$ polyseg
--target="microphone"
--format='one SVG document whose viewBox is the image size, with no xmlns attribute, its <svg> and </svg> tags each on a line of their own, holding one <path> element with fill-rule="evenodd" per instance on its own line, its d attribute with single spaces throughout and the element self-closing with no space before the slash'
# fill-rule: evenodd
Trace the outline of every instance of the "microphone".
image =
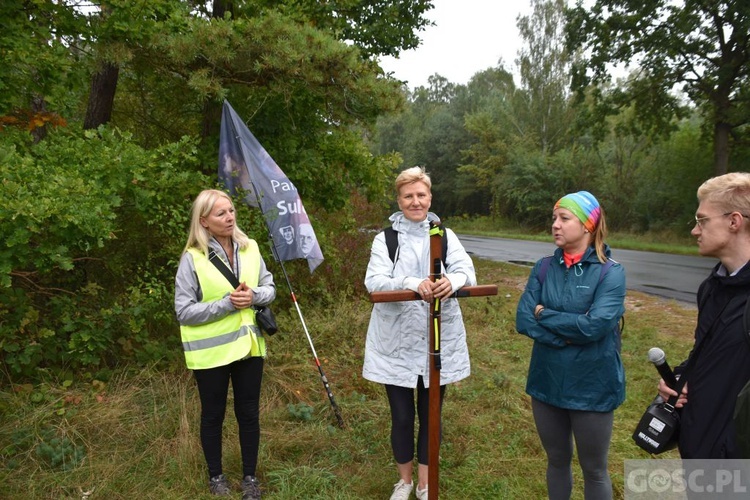
<svg viewBox="0 0 750 500">
<path fill-rule="evenodd" d="M 653 363 L 657 370 L 668 387 L 675 389 L 677 385 L 677 381 L 673 372 L 666 360 L 665 354 L 663 350 L 657 347 L 652 347 L 648 353 L 649 361 Z"/>
</svg>

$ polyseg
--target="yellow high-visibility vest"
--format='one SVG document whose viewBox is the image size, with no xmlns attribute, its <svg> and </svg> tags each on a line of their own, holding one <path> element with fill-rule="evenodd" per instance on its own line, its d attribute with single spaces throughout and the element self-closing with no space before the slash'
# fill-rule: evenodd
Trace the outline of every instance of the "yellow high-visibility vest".
<svg viewBox="0 0 750 500">
<path fill-rule="evenodd" d="M 265 340 L 257 327 L 253 307 L 234 311 L 220 319 L 199 325 L 180 326 L 183 347 L 188 369 L 204 369 L 227 365 L 234 361 L 250 356 L 266 356 Z M 202 293 L 202 303 L 219 300 L 235 289 L 216 267 L 200 250 L 193 248 L 188 250 L 191 254 Z M 260 253 L 256 242 L 251 239 L 251 244 L 245 249 L 239 252 L 241 274 L 238 280 L 252 287 L 257 287 L 260 267 Z"/>
</svg>

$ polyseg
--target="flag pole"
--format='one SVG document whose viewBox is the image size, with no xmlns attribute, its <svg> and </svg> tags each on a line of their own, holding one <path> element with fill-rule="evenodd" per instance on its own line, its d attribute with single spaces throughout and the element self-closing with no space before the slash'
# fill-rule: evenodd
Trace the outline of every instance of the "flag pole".
<svg viewBox="0 0 750 500">
<path fill-rule="evenodd" d="M 269 238 L 274 256 L 279 263 L 290 293 L 290 296 L 298 314 L 302 326 L 307 339 L 317 368 L 323 385 L 328 397 L 339 427 L 343 429 L 345 425 L 339 408 L 332 393 L 328 380 L 324 372 L 316 351 L 294 291 L 282 260 L 280 259 L 273 240 L 271 231 L 266 222 Z"/>
<path fill-rule="evenodd" d="M 345 427 L 343 419 L 339 408 L 332 393 L 328 379 L 324 372 L 316 351 L 301 310 L 298 303 L 296 296 L 283 262 L 278 253 L 268 221 L 263 212 L 263 206 L 261 203 L 259 192 L 252 179 L 252 176 L 248 176 L 258 205 L 261 211 L 274 258 L 279 263 L 293 303 L 297 312 L 312 353 L 317 368 L 323 385 L 340 429 Z M 240 153 L 243 157 L 243 163 L 247 170 L 247 165 L 234 122 L 230 120 L 234 139 L 239 146 Z"/>
</svg>

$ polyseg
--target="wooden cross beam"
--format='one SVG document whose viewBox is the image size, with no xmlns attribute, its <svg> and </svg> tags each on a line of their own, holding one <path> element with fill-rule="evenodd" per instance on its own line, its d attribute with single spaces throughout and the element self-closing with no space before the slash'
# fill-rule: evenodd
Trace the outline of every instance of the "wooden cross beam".
<svg viewBox="0 0 750 500">
<path fill-rule="evenodd" d="M 430 361 L 429 365 L 428 446 L 428 500 L 437 500 L 439 492 L 439 454 L 441 421 L 440 408 L 440 326 L 441 298 L 435 298 L 431 303 L 431 313 L 429 319 L 429 347 Z M 429 279 L 434 282 L 442 278 L 442 239 L 444 231 L 439 221 L 430 221 L 430 259 L 432 271 Z M 409 290 L 370 292 L 370 301 L 374 303 L 418 300 L 422 300 L 419 293 Z M 481 285 L 479 286 L 465 286 L 450 296 L 459 298 L 497 295 L 498 291 L 497 285 Z"/>
</svg>

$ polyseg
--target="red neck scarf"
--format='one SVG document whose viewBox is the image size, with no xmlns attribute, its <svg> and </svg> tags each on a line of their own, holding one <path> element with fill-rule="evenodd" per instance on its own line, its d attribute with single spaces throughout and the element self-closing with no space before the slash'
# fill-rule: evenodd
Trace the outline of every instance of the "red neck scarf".
<svg viewBox="0 0 750 500">
<path fill-rule="evenodd" d="M 580 261 L 584 253 L 585 252 L 582 252 L 578 254 L 572 255 L 574 254 L 569 254 L 565 251 L 563 255 L 566 267 L 570 267 Z"/>
</svg>

